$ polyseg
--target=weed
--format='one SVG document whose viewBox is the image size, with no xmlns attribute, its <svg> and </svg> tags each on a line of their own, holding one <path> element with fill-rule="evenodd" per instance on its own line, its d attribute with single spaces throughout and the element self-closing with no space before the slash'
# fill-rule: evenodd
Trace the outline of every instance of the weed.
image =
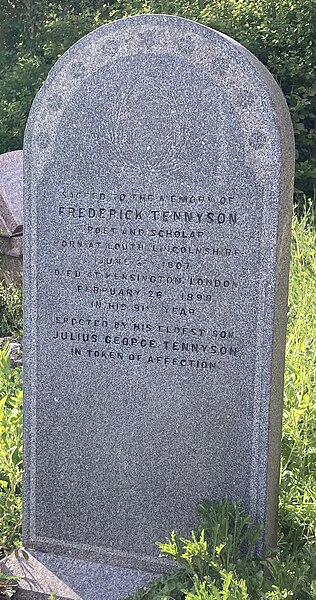
<svg viewBox="0 0 316 600">
<path fill-rule="evenodd" d="M 218 503 L 204 503 L 197 508 L 201 518 L 201 526 L 195 531 L 191 531 L 191 538 L 181 538 L 173 531 L 169 540 L 163 543 L 158 543 L 162 555 L 174 560 L 178 568 L 171 576 L 160 576 L 127 600 L 264 600 L 271 599 L 315 600 L 316 580 L 316 544 L 305 543 L 296 555 L 291 554 L 292 549 L 291 544 L 286 548 L 277 548 L 266 558 L 261 560 L 255 556 L 256 542 L 261 533 L 260 528 L 254 524 L 250 516 L 243 511 L 239 503 L 232 503 L 224 498 Z"/>
<path fill-rule="evenodd" d="M 280 514 L 281 532 L 292 542 L 293 552 L 297 551 L 305 540 L 315 541 L 316 535 L 316 361 L 316 230 L 310 226 L 308 212 L 301 221 L 293 220 L 292 250 L 291 257 L 289 307 L 285 378 L 282 454 L 282 464 L 280 498 Z"/>
<path fill-rule="evenodd" d="M 22 402 L 21 379 L 21 369 L 10 370 L 10 361 L 8 351 L 8 344 L 0 350 L 0 526 L 0 555 L 8 553 L 21 541 L 21 512 L 22 472 Z"/>
<path fill-rule="evenodd" d="M 22 291 L 21 287 L 13 284 L 7 286 L 4 282 L 0 280 L 0 337 L 16 335 L 21 336 L 22 334 L 23 323 L 22 308 Z"/>
</svg>

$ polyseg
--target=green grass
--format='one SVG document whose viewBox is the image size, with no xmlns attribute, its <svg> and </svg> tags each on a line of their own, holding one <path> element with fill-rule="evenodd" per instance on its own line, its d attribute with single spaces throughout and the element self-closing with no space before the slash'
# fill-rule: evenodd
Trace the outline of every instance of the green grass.
<svg viewBox="0 0 316 600">
<path fill-rule="evenodd" d="M 230 505 L 224 500 L 220 505 L 200 506 L 201 526 L 192 539 L 180 540 L 174 532 L 170 540 L 160 545 L 162 553 L 173 556 L 180 568 L 174 576 L 160 579 L 146 590 L 135 595 L 133 600 L 228 600 L 269 599 L 316 600 L 316 400 L 315 396 L 316 360 L 316 231 L 305 216 L 300 222 L 294 217 L 291 261 L 285 385 L 280 502 L 279 535 L 278 548 L 263 562 L 255 561 L 249 541 L 241 544 L 249 543 L 249 556 L 246 561 L 240 554 L 240 536 L 233 543 L 226 523 L 231 520 L 234 530 L 239 523 L 241 536 L 256 535 L 254 527 L 238 505 Z M 21 529 L 22 430 L 21 413 L 20 368 L 10 372 L 7 347 L 0 350 L 0 551 L 3 556 L 20 543 Z M 17 323 L 19 323 L 21 309 L 17 309 Z M 6 313 L 2 313 L 2 318 L 7 322 Z"/>
<path fill-rule="evenodd" d="M 316 517 L 316 230 L 308 225 L 308 220 L 306 216 L 299 224 L 295 219 L 293 227 L 290 278 L 289 311 L 286 356 L 284 407 L 282 454 L 282 467 L 280 505 L 280 519 L 284 530 L 292 529 L 293 535 L 295 531 L 309 539 L 315 539 Z"/>
<path fill-rule="evenodd" d="M 10 360 L 8 354 L 8 344 L 0 350 L 0 551 L 1 555 L 8 553 L 21 542 L 21 517 L 22 467 L 22 402 L 21 379 L 21 367 L 10 371 Z"/>
</svg>

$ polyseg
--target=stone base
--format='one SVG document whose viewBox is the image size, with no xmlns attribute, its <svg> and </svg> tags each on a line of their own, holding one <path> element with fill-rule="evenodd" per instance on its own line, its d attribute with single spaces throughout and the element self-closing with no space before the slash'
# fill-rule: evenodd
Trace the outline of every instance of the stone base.
<svg viewBox="0 0 316 600">
<path fill-rule="evenodd" d="M 27 549 L 29 560 L 25 560 L 20 553 L 18 559 L 13 553 L 3 561 L 6 573 L 20 577 L 19 588 L 13 600 L 48 600 L 50 594 L 54 592 L 59 600 L 122 600 L 145 585 L 157 575 L 147 572 L 115 567 L 89 561 L 50 554 Z"/>
</svg>

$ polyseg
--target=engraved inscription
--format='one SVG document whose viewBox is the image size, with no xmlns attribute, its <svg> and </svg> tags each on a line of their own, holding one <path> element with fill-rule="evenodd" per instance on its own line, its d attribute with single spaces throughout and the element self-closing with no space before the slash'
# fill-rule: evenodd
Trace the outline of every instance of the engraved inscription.
<svg viewBox="0 0 316 600">
<path fill-rule="evenodd" d="M 61 232 L 71 233 L 71 238 L 55 233 L 54 244 L 59 250 L 53 276 L 66 285 L 79 308 L 79 314 L 52 314 L 51 339 L 54 344 L 61 344 L 74 360 L 131 361 L 162 368 L 174 367 L 211 371 L 214 375 L 229 361 L 237 361 L 242 353 L 242 340 L 236 334 L 232 322 L 218 321 L 215 310 L 219 305 L 233 302 L 237 289 L 244 284 L 241 274 L 235 272 L 235 261 L 241 251 L 233 243 L 221 242 L 220 230 L 227 232 L 223 240 L 234 239 L 234 231 L 243 224 L 238 208 L 238 198 L 231 194 L 215 195 L 206 192 L 184 193 L 177 192 L 107 191 L 60 188 L 56 210 Z M 211 322 L 203 325 L 203 312 L 206 307 L 214 307 Z M 201 258 L 208 259 L 207 271 Z"/>
</svg>

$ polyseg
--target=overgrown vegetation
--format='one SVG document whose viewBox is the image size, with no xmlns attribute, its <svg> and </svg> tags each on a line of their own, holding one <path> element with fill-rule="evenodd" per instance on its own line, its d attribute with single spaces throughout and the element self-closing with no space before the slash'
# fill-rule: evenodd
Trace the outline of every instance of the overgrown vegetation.
<svg viewBox="0 0 316 600">
<path fill-rule="evenodd" d="M 291 113 L 295 131 L 297 152 L 296 175 L 296 200 L 302 208 L 304 204 L 303 192 L 316 201 L 316 76 L 314 66 L 316 62 L 316 0 L 231 0 L 119 0 L 31 0 L 0 0 L 0 153 L 22 148 L 23 131 L 32 100 L 53 64 L 74 42 L 90 31 L 107 22 L 124 17 L 141 13 L 169 13 L 192 19 L 230 35 L 249 49 L 268 67 L 284 91 Z"/>
<path fill-rule="evenodd" d="M 294 544 L 297 537 L 315 541 L 316 529 L 316 318 L 316 233 L 309 220 L 307 214 L 301 222 L 294 220 L 291 257 L 289 303 L 286 358 L 283 428 L 280 516 L 283 530 L 287 535 L 291 532 Z"/>
<path fill-rule="evenodd" d="M 21 368 L 10 370 L 9 347 L 7 343 L 0 351 L 0 554 L 7 554 L 21 542 L 21 508 L 22 502 L 21 498 L 22 488 L 22 402 L 21 379 Z"/>
<path fill-rule="evenodd" d="M 302 540 L 295 548 L 290 544 L 285 544 L 285 538 L 278 548 L 263 560 L 256 559 L 255 544 L 260 534 L 260 528 L 256 527 L 249 516 L 240 507 L 239 503 L 230 503 L 224 498 L 219 504 L 204 502 L 197 506 L 201 524 L 197 531 L 192 533 L 190 539 L 179 538 L 175 532 L 171 533 L 171 538 L 164 543 L 158 543 L 162 555 L 174 559 L 178 565 L 178 569 L 171 576 L 160 576 L 127 600 L 279 600 L 283 599 L 304 600 L 314 600 L 316 596 L 316 544 Z"/>
</svg>

